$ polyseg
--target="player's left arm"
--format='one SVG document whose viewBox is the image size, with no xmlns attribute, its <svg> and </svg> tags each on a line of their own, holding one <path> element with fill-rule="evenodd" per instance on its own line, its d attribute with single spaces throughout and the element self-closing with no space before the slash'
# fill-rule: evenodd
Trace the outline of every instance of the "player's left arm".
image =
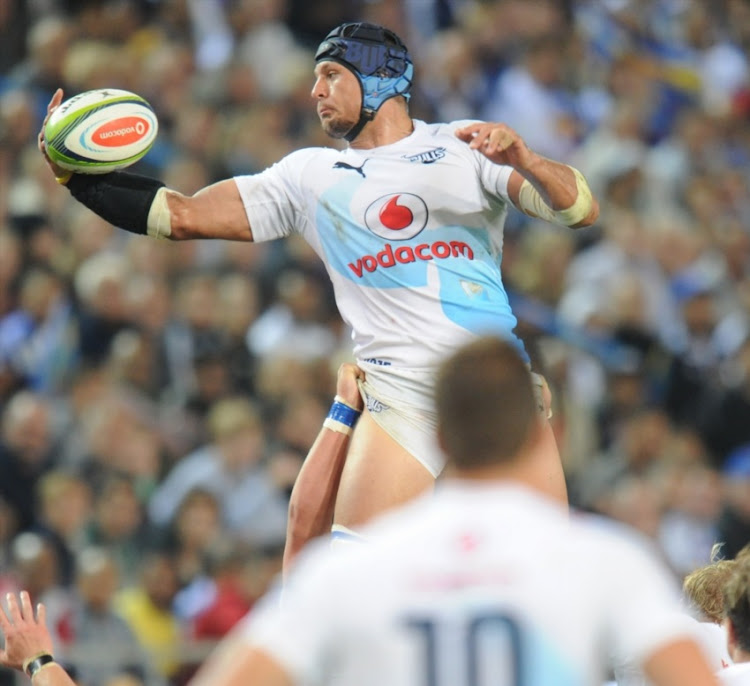
<svg viewBox="0 0 750 686">
<path fill-rule="evenodd" d="M 595 222 L 599 214 L 599 205 L 583 175 L 575 168 L 539 155 L 530 149 L 520 135 L 507 125 L 500 123 L 487 123 L 477 122 L 456 131 L 457 137 L 495 163 L 513 167 L 507 189 L 509 198 L 517 208 L 529 216 L 541 218 L 554 223 L 574 228 L 589 226 Z"/>
</svg>

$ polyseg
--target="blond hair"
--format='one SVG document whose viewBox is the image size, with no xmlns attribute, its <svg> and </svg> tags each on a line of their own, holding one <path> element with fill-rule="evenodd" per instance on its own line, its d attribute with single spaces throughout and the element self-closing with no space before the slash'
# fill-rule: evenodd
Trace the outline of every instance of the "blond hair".
<svg viewBox="0 0 750 686">
<path fill-rule="evenodd" d="M 720 624 L 724 615 L 724 601 L 722 591 L 725 582 L 729 579 L 736 564 L 736 560 L 719 560 L 710 564 L 695 570 L 686 576 L 683 582 L 683 591 L 690 604 L 698 610 L 708 619 L 712 622 Z"/>
</svg>

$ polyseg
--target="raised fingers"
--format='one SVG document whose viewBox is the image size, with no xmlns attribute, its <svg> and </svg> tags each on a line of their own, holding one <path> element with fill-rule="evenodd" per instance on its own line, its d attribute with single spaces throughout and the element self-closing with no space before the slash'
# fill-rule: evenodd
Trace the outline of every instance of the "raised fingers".
<svg viewBox="0 0 750 686">
<path fill-rule="evenodd" d="M 483 123 L 476 131 L 473 132 L 473 136 L 469 143 L 469 147 L 473 149 L 479 149 L 487 146 L 489 140 L 495 125 L 487 123 Z"/>
<path fill-rule="evenodd" d="M 498 151 L 506 150 L 514 141 L 513 137 L 508 129 L 504 127 L 495 127 L 490 133 L 486 141 L 484 151 L 488 154 L 492 154 Z"/>
<path fill-rule="evenodd" d="M 29 594 L 27 591 L 23 590 L 20 594 L 20 610 L 21 616 L 24 621 L 28 621 L 30 622 L 34 620 L 34 615 L 33 608 Z"/>
<path fill-rule="evenodd" d="M 488 122 L 478 122 L 457 130 L 456 135 L 459 139 L 468 143 L 470 148 L 479 150 L 487 156 L 504 150 L 513 145 L 517 137 L 514 131 L 504 123 Z"/>
<path fill-rule="evenodd" d="M 6 596 L 7 605 L 8 607 L 7 612 L 8 618 L 11 624 L 16 624 L 23 618 L 21 613 L 15 593 L 8 593 Z"/>
<path fill-rule="evenodd" d="M 46 626 L 46 606 L 41 602 L 37 604 L 37 622 L 41 625 Z"/>
<path fill-rule="evenodd" d="M 480 122 L 478 122 L 466 126 L 456 130 L 455 135 L 461 140 L 465 142 L 471 142 L 475 135 L 484 124 Z"/>
<path fill-rule="evenodd" d="M 12 619 L 9 613 L 9 610 L 6 610 L 5 607 L 0 604 L 0 629 L 3 634 L 7 635 L 8 631 L 12 625 Z M 8 593 L 6 596 L 6 601 L 9 606 L 12 594 Z"/>
<path fill-rule="evenodd" d="M 63 92 L 61 88 L 58 88 L 53 95 L 47 107 L 47 116 L 44 121 L 46 121 L 52 113 L 60 104 L 62 100 L 63 96 Z"/>
</svg>

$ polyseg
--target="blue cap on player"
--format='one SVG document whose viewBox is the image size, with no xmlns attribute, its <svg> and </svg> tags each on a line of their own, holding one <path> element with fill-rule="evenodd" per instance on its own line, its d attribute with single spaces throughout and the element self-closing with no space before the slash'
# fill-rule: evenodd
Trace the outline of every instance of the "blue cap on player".
<svg viewBox="0 0 750 686">
<path fill-rule="evenodd" d="M 413 77 L 413 65 L 406 46 L 395 33 L 379 25 L 362 22 L 341 24 L 331 31 L 320 45 L 315 56 L 315 62 L 335 61 L 350 69 L 358 78 L 362 91 L 362 108 L 360 120 L 346 136 L 346 140 L 353 140 L 367 122 L 373 118 L 380 107 L 386 100 L 399 95 L 409 99 Z"/>
</svg>

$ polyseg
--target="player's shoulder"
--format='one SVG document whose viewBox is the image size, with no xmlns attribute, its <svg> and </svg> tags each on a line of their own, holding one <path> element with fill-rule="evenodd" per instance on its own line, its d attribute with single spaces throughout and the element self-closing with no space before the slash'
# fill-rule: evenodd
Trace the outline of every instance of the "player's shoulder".
<svg viewBox="0 0 750 686">
<path fill-rule="evenodd" d="M 444 136 L 449 136 L 455 139 L 455 133 L 457 130 L 473 124 L 483 123 L 480 120 L 467 119 L 463 120 L 457 120 L 446 122 L 439 122 L 427 123 L 420 120 L 415 120 L 417 131 L 425 135 L 437 137 Z"/>
<path fill-rule="evenodd" d="M 660 557 L 653 541 L 644 534 L 629 526 L 605 516 L 591 513 L 575 512 L 571 514 L 571 525 L 572 539 L 581 545 L 593 550 L 603 560 L 619 564 L 616 560 L 649 560 L 654 563 Z"/>
<path fill-rule="evenodd" d="M 727 667 L 720 670 L 716 673 L 720 684 L 727 686 L 741 686 L 750 682 L 750 662 L 733 663 Z"/>
<path fill-rule="evenodd" d="M 340 159 L 342 151 L 332 148 L 319 146 L 302 148 L 291 151 L 262 172 L 262 176 L 268 179 L 276 179 L 300 187 L 304 187 L 313 179 L 319 179 L 326 169 L 332 168 L 336 160 Z M 255 175 L 251 175 L 240 179 L 251 179 Z"/>
<path fill-rule="evenodd" d="M 414 120 L 417 126 L 429 131 L 439 132 L 448 131 L 453 132 L 458 129 L 474 124 L 479 124 L 484 123 L 480 120 L 476 119 L 463 119 L 459 120 L 455 120 L 442 122 L 433 122 L 429 123 L 421 120 Z"/>
<path fill-rule="evenodd" d="M 470 148 L 467 144 L 457 137 L 456 132 L 464 127 L 482 122 L 478 120 L 465 119 L 443 122 L 426 123 L 415 119 L 415 135 L 412 142 L 440 149 L 445 154 L 456 155 L 472 161 L 476 164 L 485 164 L 489 161 L 477 151 Z"/>
<path fill-rule="evenodd" d="M 298 168 L 303 168 L 313 163 L 337 158 L 341 155 L 342 151 L 334 148 L 319 146 L 317 147 L 307 147 L 298 149 L 288 153 L 281 159 L 281 163 Z"/>
</svg>

